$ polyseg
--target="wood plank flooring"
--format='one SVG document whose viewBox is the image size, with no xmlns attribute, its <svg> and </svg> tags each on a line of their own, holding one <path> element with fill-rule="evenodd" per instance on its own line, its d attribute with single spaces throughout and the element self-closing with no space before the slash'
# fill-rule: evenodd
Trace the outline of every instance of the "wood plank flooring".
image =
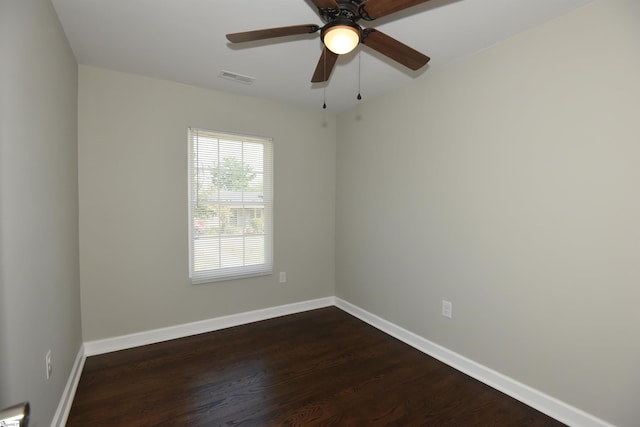
<svg viewBox="0 0 640 427">
<path fill-rule="evenodd" d="M 87 358 L 67 423 L 68 427 L 131 426 L 474 426 L 561 426 L 564 425 L 383 333 L 335 307 L 330 307 L 180 339 Z"/>
</svg>

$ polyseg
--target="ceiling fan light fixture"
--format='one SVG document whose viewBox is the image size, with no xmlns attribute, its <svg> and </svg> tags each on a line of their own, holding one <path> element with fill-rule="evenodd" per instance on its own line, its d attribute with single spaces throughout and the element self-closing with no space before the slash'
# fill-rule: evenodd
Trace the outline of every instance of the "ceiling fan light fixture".
<svg viewBox="0 0 640 427">
<path fill-rule="evenodd" d="M 322 32 L 322 40 L 325 46 L 334 53 L 339 55 L 351 52 L 360 43 L 360 28 L 355 24 L 336 24 L 324 29 Z"/>
</svg>

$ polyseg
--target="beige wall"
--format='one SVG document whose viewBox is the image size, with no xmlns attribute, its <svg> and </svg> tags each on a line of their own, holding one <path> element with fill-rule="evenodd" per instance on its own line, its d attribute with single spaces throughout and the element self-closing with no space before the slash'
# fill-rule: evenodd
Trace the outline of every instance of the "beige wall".
<svg viewBox="0 0 640 427">
<path fill-rule="evenodd" d="M 81 66 L 79 89 L 79 148 L 81 281 L 83 338 L 88 341 L 333 295 L 334 286 L 335 117 L 316 112 L 301 111 L 272 102 L 227 94 L 93 67 Z M 201 285 L 190 285 L 188 277 L 187 161 L 187 130 L 188 126 L 270 137 L 274 139 L 275 237 L 275 275 Z M 287 284 L 278 283 L 278 271 L 287 271 Z"/>
<path fill-rule="evenodd" d="M 0 5 L 0 246 L 0 408 L 30 400 L 32 411 L 31 427 L 41 427 L 50 425 L 81 344 L 78 251 L 77 140 L 77 65 L 50 2 L 46 0 L 1 0 Z M 45 378 L 45 354 L 50 348 L 53 356 L 53 372 L 50 381 Z"/>
<path fill-rule="evenodd" d="M 412 86 L 338 116 L 336 259 L 336 295 L 482 364 L 619 426 L 637 426 L 640 413 L 637 401 L 640 394 L 640 219 L 640 15 L 636 1 L 601 0 L 438 72 L 428 73 Z M 453 320 L 439 315 L 442 299 L 453 302 Z"/>
</svg>

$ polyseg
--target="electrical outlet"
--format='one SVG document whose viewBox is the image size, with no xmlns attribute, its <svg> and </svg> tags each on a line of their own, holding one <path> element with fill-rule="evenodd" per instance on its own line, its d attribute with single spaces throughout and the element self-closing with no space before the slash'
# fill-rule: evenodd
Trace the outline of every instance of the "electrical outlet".
<svg viewBox="0 0 640 427">
<path fill-rule="evenodd" d="M 449 318 L 452 318 L 452 303 L 448 301 L 444 300 L 442 300 L 442 316 Z"/>
<path fill-rule="evenodd" d="M 280 272 L 279 275 L 279 282 L 282 283 L 286 283 L 287 279 L 286 278 L 286 272 Z"/>
<path fill-rule="evenodd" d="M 45 357 L 46 379 L 49 380 L 51 376 L 53 368 L 53 361 L 52 357 L 51 350 L 48 350 Z"/>
</svg>

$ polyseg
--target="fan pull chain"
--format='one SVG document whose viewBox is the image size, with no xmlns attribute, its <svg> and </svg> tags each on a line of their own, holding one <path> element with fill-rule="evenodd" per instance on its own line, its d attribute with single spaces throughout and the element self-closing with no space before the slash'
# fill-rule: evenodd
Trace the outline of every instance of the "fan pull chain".
<svg viewBox="0 0 640 427">
<path fill-rule="evenodd" d="M 326 82 L 326 79 L 326 48 L 323 48 L 323 54 L 322 52 L 323 58 L 323 76 Z M 323 90 L 323 109 L 327 109 L 326 102 L 326 83 L 325 84 Z"/>
<path fill-rule="evenodd" d="M 326 103 L 326 85 L 323 89 L 323 109 L 326 109 L 327 108 Z"/>
<path fill-rule="evenodd" d="M 362 99 L 361 92 L 361 52 L 358 52 L 358 89 L 357 100 L 361 100 Z"/>
</svg>

